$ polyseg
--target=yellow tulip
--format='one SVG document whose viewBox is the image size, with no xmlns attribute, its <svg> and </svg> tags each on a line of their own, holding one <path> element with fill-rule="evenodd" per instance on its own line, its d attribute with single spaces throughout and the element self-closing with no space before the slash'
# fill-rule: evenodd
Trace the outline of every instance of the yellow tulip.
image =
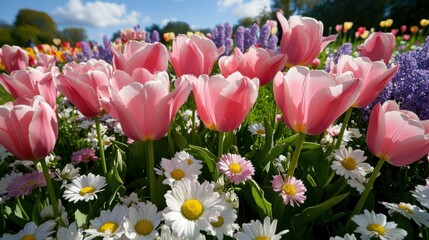
<svg viewBox="0 0 429 240">
<path fill-rule="evenodd" d="M 344 27 L 345 30 L 350 30 L 352 28 L 353 24 L 353 22 L 344 22 L 343 26 L 344 24 Z"/>
<path fill-rule="evenodd" d="M 359 36 L 363 39 L 366 39 L 369 35 L 370 31 L 366 30 L 365 30 L 363 34 L 362 34 Z"/>
<path fill-rule="evenodd" d="M 420 24 L 422 27 L 425 27 L 429 25 L 429 19 L 421 19 Z"/>
<path fill-rule="evenodd" d="M 385 22 L 384 20 L 380 22 L 380 27 L 384 28 L 385 26 L 386 28 L 386 20 Z"/>
<path fill-rule="evenodd" d="M 387 19 L 386 21 L 385 19 L 386 25 L 386 27 L 391 27 L 393 23 L 393 20 L 391 19 Z"/>
</svg>

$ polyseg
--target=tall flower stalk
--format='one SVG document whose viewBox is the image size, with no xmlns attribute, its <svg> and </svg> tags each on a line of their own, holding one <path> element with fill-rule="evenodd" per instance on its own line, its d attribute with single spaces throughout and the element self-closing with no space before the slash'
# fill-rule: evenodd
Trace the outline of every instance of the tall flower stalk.
<svg viewBox="0 0 429 240">
<path fill-rule="evenodd" d="M 103 172 L 105 176 L 107 173 L 107 168 L 104 151 L 103 137 L 102 136 L 100 119 L 97 115 L 97 117 L 95 117 L 96 127 L 98 142 L 100 156 Z"/>
</svg>

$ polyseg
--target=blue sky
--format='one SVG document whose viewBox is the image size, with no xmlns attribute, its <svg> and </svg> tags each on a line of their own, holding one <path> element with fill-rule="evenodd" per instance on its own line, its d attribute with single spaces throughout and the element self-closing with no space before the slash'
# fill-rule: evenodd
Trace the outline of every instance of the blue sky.
<svg viewBox="0 0 429 240">
<path fill-rule="evenodd" d="M 121 1 L 117 0 L 1 0 L 0 11 L 0 19 L 10 24 L 12 24 L 19 9 L 26 8 L 48 13 L 55 21 L 60 30 L 66 27 L 80 27 L 85 28 L 89 38 L 100 42 L 103 35 L 111 36 L 113 32 L 125 28 L 131 28 L 137 24 L 144 28 L 155 23 L 161 26 L 165 25 L 169 21 L 180 21 L 187 22 L 193 29 L 204 28 L 212 28 L 221 23 L 228 22 L 235 24 L 237 20 L 243 17 L 254 17 L 265 8 L 270 11 L 271 0 L 158 0 L 154 1 L 144 0 L 125 0 Z"/>
</svg>

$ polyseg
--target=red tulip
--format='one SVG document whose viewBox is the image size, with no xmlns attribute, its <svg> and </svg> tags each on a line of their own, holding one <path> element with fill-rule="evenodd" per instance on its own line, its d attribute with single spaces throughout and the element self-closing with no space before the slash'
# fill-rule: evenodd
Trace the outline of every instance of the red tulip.
<svg viewBox="0 0 429 240">
<path fill-rule="evenodd" d="M 2 46 L 2 53 L 1 55 L 2 61 L 5 66 L 6 70 L 10 73 L 15 70 L 25 70 L 29 64 L 29 57 L 26 51 L 17 46 L 10 46 L 6 44 Z"/>
<path fill-rule="evenodd" d="M 59 75 L 58 90 L 69 99 L 84 116 L 92 118 L 100 115 L 103 111 L 102 104 L 102 96 L 106 96 L 108 87 L 108 82 L 113 74 L 113 67 L 109 64 L 102 60 L 91 59 L 89 61 L 78 64 L 73 62 L 66 64 L 63 68 L 63 74 Z"/>
<path fill-rule="evenodd" d="M 387 101 L 382 105 L 379 103 L 375 105 L 371 113 L 366 138 L 368 147 L 371 152 L 378 157 L 385 160 L 395 166 L 403 166 L 408 165 L 424 157 L 429 151 L 429 120 L 424 121 L 420 121 L 417 115 L 409 111 L 401 110 L 396 102 L 392 101 Z"/>
<path fill-rule="evenodd" d="M 253 106 L 258 96 L 259 81 L 257 78 L 251 79 L 242 75 L 241 73 L 236 72 L 225 78 L 221 75 L 210 76 L 203 74 L 197 79 L 191 75 L 185 75 L 184 77 L 190 80 L 192 86 L 198 113 L 205 126 L 210 129 L 222 132 L 228 132 L 237 129 L 243 121 Z"/>
<path fill-rule="evenodd" d="M 140 77 L 145 76 L 144 69 L 136 68 L 131 76 L 120 70 L 116 70 L 111 81 L 112 86 L 117 86 L 111 88 L 112 110 L 115 116 L 120 123 L 125 134 L 130 138 L 134 140 L 157 140 L 165 136 L 172 120 L 179 109 L 187 99 L 191 89 L 187 81 L 176 80 L 176 88 L 170 93 L 170 82 L 167 72 L 159 72 L 154 75 L 153 79 L 142 81 Z M 128 84 L 123 84 L 126 82 L 131 82 Z"/>
<path fill-rule="evenodd" d="M 216 48 L 216 46 L 213 41 L 207 38 L 198 36 L 194 34 L 189 37 L 187 35 L 179 34 L 173 41 L 172 52 L 169 57 L 169 59 L 175 71 L 176 75 L 180 77 L 185 74 L 192 74 L 197 77 L 202 74 L 210 75 L 213 67 L 217 60 L 220 55 L 224 52 L 225 47 Z"/>
<path fill-rule="evenodd" d="M 166 47 L 162 44 L 158 42 L 156 43 L 147 43 L 143 41 L 139 42 L 133 40 L 129 41 L 125 44 L 124 52 L 123 54 L 114 47 L 112 43 L 111 48 L 113 55 L 113 65 L 115 69 L 124 71 L 131 75 L 136 68 L 144 68 L 153 74 L 158 71 L 163 71 L 167 70 L 168 66 L 168 51 Z"/>
<path fill-rule="evenodd" d="M 361 79 L 354 79 L 352 74 L 348 72 L 338 76 L 331 75 L 321 70 L 310 70 L 306 67 L 301 66 L 297 66 L 292 68 L 285 74 L 278 72 L 274 79 L 274 97 L 277 104 L 283 114 L 284 121 L 288 127 L 305 134 L 316 135 L 321 133 L 325 130 L 356 101 L 361 85 Z"/>
<path fill-rule="evenodd" d="M 311 64 L 321 51 L 331 42 L 335 40 L 337 35 L 331 35 L 327 37 L 323 37 L 323 23 L 313 18 L 296 16 L 290 16 L 289 20 L 286 19 L 281 12 L 277 12 L 277 16 L 283 31 L 281 38 L 280 49 L 280 53 L 285 54 L 287 57 L 286 65 L 289 67 L 297 65 L 307 65 Z"/>
<path fill-rule="evenodd" d="M 32 68 L 28 70 L 18 70 L 14 71 L 9 75 L 3 73 L 0 77 L 0 84 L 4 87 L 7 92 L 11 94 L 14 98 L 25 97 L 31 98 L 37 95 L 43 96 L 46 101 L 54 109 L 56 109 L 57 90 L 53 78 L 52 74 L 49 72 L 44 72 L 37 69 Z"/>
<path fill-rule="evenodd" d="M 388 64 L 393 52 L 396 42 L 394 35 L 392 33 L 376 32 L 372 32 L 362 45 L 359 46 L 360 52 L 362 57 L 368 57 L 372 61 L 377 61 L 381 60 Z"/>
<path fill-rule="evenodd" d="M 362 79 L 362 86 L 360 90 L 359 96 L 357 100 L 353 105 L 353 106 L 358 108 L 362 108 L 370 104 L 376 98 L 389 82 L 393 77 L 399 69 L 399 65 L 393 65 L 387 68 L 386 64 L 382 61 L 372 61 L 366 57 L 362 57 L 354 58 L 348 55 L 343 55 L 339 58 L 337 66 L 330 71 L 337 74 L 341 74 L 349 71 L 353 73 L 355 78 L 359 78 Z"/>
<path fill-rule="evenodd" d="M 251 78 L 258 78 L 261 86 L 269 83 L 274 77 L 278 71 L 282 70 L 287 59 L 284 54 L 279 54 L 275 55 L 273 51 L 261 48 L 257 48 L 253 46 L 245 53 L 242 53 L 239 48 L 234 48 L 234 54 L 230 56 L 224 56 L 219 59 L 219 67 L 221 72 L 223 76 L 228 76 L 235 72 L 235 71 L 239 71 L 242 75 Z"/>
<path fill-rule="evenodd" d="M 18 158 L 22 160 L 37 160 L 45 157 L 53 150 L 58 136 L 58 124 L 56 114 L 50 105 L 44 101 L 43 97 L 40 96 L 36 96 L 32 99 L 26 98 L 20 98 L 11 103 L 0 106 L 0 144 L 2 145 L 10 152 Z"/>
</svg>

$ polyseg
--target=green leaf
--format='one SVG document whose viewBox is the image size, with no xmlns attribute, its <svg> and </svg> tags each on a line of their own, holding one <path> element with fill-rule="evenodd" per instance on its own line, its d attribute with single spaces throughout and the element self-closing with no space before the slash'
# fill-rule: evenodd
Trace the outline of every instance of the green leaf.
<svg viewBox="0 0 429 240">
<path fill-rule="evenodd" d="M 79 228 L 80 228 L 84 226 L 85 226 L 87 217 L 87 214 L 82 213 L 78 208 L 75 212 L 75 217 L 78 229 Z"/>
<path fill-rule="evenodd" d="M 317 184 L 316 183 L 310 174 L 307 174 L 307 178 L 308 182 L 312 185 L 311 186 L 315 188 L 316 186 L 317 188 Z"/>
<path fill-rule="evenodd" d="M 308 230 L 305 226 L 315 221 L 315 220 L 334 206 L 343 200 L 350 193 L 344 193 L 344 194 L 337 196 L 327 200 L 324 202 L 314 206 L 309 207 L 305 209 L 299 214 L 296 215 L 292 217 L 291 222 L 293 231 L 296 232 L 296 236 L 299 236 L 297 239 L 301 239 L 300 235 L 302 235 L 306 233 L 304 231 Z"/>
<path fill-rule="evenodd" d="M 126 175 L 126 165 L 124 161 L 123 160 L 122 156 L 124 153 L 122 150 L 118 149 L 117 149 L 114 160 L 114 164 L 113 173 L 116 179 L 119 183 L 124 184 L 124 180 Z"/>
<path fill-rule="evenodd" d="M 322 146 L 320 144 L 311 142 L 304 142 L 302 148 L 303 149 L 315 149 L 322 148 Z"/>
<path fill-rule="evenodd" d="M 256 208 L 260 217 L 263 218 L 266 216 L 272 217 L 272 206 L 270 202 L 266 200 L 264 196 L 264 192 L 259 186 L 253 179 L 249 179 L 251 180 L 246 181 L 245 186 L 244 186 L 242 191 L 241 191 L 249 204 L 253 205 L 254 208 Z"/>
<path fill-rule="evenodd" d="M 270 150 L 263 160 L 260 163 L 261 166 L 265 166 L 270 162 L 272 161 L 282 153 L 287 146 L 286 144 L 282 143 L 283 144 L 278 144 L 272 148 Z"/>
<path fill-rule="evenodd" d="M 273 129 L 268 119 L 266 117 L 264 121 L 265 133 L 265 141 L 264 145 L 261 150 L 257 151 L 253 158 L 252 157 L 252 162 L 256 165 L 262 165 L 261 162 L 264 158 L 265 159 L 268 153 L 271 149 L 273 144 Z"/>
<path fill-rule="evenodd" d="M 181 150 L 185 149 L 187 147 L 188 143 L 187 139 L 174 128 L 172 128 L 171 133 L 173 141 L 178 147 Z"/>
<path fill-rule="evenodd" d="M 216 169 L 217 156 L 215 155 L 207 149 L 202 147 L 193 145 L 189 145 L 189 149 L 187 151 L 191 154 L 198 159 L 199 159 L 203 160 L 206 164 L 208 168 L 210 173 L 213 174 Z"/>
</svg>

